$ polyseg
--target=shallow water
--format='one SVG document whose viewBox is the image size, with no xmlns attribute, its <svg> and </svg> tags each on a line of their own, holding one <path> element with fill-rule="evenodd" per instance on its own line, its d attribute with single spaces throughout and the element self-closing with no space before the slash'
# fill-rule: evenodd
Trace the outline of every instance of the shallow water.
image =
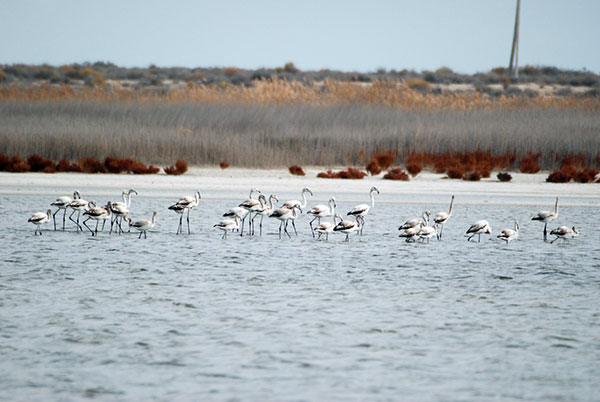
<svg viewBox="0 0 600 402">
<path fill-rule="evenodd" d="M 95 238 L 74 231 L 74 225 L 67 223 L 68 231 L 52 231 L 52 222 L 44 227 L 43 236 L 33 236 L 34 226 L 25 222 L 32 212 L 43 211 L 55 197 L 40 195 L 0 195 L 1 232 L 0 309 L 0 395 L 7 400 L 69 400 L 90 397 L 100 400 L 541 400 L 594 400 L 600 375 L 600 251 L 596 223 L 589 218 L 598 208 L 564 204 L 555 225 L 575 225 L 582 234 L 569 242 L 544 243 L 541 239 L 543 223 L 529 221 L 534 212 L 553 208 L 553 200 L 541 199 L 538 207 L 509 204 L 495 207 L 478 201 L 457 199 L 452 219 L 446 225 L 443 241 L 409 245 L 397 237 L 399 224 L 426 209 L 447 210 L 446 197 L 432 200 L 431 205 L 379 202 L 368 219 L 364 235 L 344 244 L 342 235 L 332 234 L 328 242 L 312 240 L 305 215 L 298 220 L 299 237 L 277 239 L 277 222 L 266 222 L 264 237 L 231 236 L 224 241 L 212 226 L 235 201 L 207 197 L 191 215 L 193 235 L 175 236 L 178 216 L 165 209 L 174 199 L 136 197 L 133 202 L 134 219 L 148 219 L 154 209 L 159 211 L 157 226 L 144 241 L 135 234 L 109 236 L 107 230 Z M 471 222 L 489 219 L 495 235 L 518 219 L 521 223 L 520 239 L 507 246 L 482 235 L 481 243 L 467 243 L 464 233 Z M 344 212 L 356 203 L 338 198 L 338 208 Z"/>
</svg>

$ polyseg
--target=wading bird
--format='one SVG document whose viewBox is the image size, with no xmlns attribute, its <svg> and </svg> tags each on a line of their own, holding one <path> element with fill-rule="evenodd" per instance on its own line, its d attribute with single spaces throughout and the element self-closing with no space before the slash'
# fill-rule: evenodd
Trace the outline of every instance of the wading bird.
<svg viewBox="0 0 600 402">
<path fill-rule="evenodd" d="M 428 244 L 430 242 L 430 238 L 437 234 L 438 232 L 439 224 L 436 223 L 432 226 L 425 226 L 421 227 L 418 233 L 418 238 L 423 242 L 427 241 Z"/>
<path fill-rule="evenodd" d="M 151 229 L 155 226 L 156 222 L 157 211 L 153 211 L 153 215 L 151 220 L 143 220 L 134 222 L 133 223 L 131 218 L 125 218 L 129 221 L 130 227 L 132 227 L 140 232 L 138 239 L 141 239 L 142 233 L 146 239 L 147 238 L 147 234 L 146 232 Z"/>
<path fill-rule="evenodd" d="M 111 221 L 111 227 L 109 233 L 110 235 L 113 229 L 113 225 L 117 223 L 119 231 L 116 231 L 120 234 L 123 233 L 122 226 L 122 222 L 124 217 L 128 215 L 130 211 L 131 201 L 131 194 L 139 195 L 135 189 L 130 189 L 122 191 L 122 202 L 117 202 L 111 203 L 110 208 L 112 216 Z"/>
<path fill-rule="evenodd" d="M 352 232 L 357 232 L 360 230 L 360 226 L 358 222 L 359 221 L 346 220 L 342 220 L 340 215 L 340 220 L 334 228 L 333 230 L 334 232 L 338 232 L 345 233 L 346 237 L 344 241 L 348 242 L 349 240 L 349 234 L 354 233 Z M 359 219 L 356 216 L 355 219 Z"/>
<path fill-rule="evenodd" d="M 48 213 L 38 212 L 36 213 L 31 216 L 28 220 L 28 222 L 30 222 L 36 225 L 36 231 L 35 229 L 34 235 L 38 235 L 36 234 L 42 235 L 42 233 L 40 227 L 41 225 L 46 223 L 50 221 L 51 217 L 51 211 L 50 209 L 46 212 Z"/>
<path fill-rule="evenodd" d="M 243 223 L 244 220 L 248 214 L 248 210 L 245 209 L 240 207 L 234 207 L 230 209 L 229 210 L 221 216 L 225 217 L 229 217 L 234 218 L 237 216 L 241 221 L 243 226 Z M 236 230 L 239 232 L 239 226 Z"/>
<path fill-rule="evenodd" d="M 313 228 L 312 224 L 314 220 L 318 219 L 318 225 L 322 224 L 321 223 L 321 218 L 335 215 L 336 201 L 334 197 L 331 197 L 329 201 L 329 206 L 321 204 L 315 206 L 306 213 L 315 216 L 309 223 L 311 231 L 313 238 L 315 237 Z"/>
<path fill-rule="evenodd" d="M 466 240 L 470 241 L 475 235 L 478 235 L 478 242 L 480 242 L 480 238 L 481 234 L 492 234 L 492 231 L 488 221 L 484 220 L 480 220 L 469 226 L 471 227 L 467 230 L 466 234 L 471 234 L 471 236 Z"/>
<path fill-rule="evenodd" d="M 235 219 L 231 220 L 232 219 L 224 220 L 216 224 L 212 227 L 216 227 L 224 232 L 222 238 L 222 239 L 226 239 L 228 231 L 229 232 L 231 232 L 239 228 L 239 216 L 235 215 Z"/>
<path fill-rule="evenodd" d="M 439 232 L 437 236 L 438 240 L 441 240 L 442 237 L 444 224 L 451 218 L 452 214 L 453 204 L 455 197 L 456 196 L 452 195 L 449 210 L 446 214 L 446 212 L 440 212 L 436 214 L 434 218 L 434 222 L 439 225 Z"/>
<path fill-rule="evenodd" d="M 253 198 L 253 192 L 257 192 L 260 196 L 261 192 L 258 188 L 252 188 L 249 194 L 249 198 L 240 203 L 239 207 L 246 209 L 248 212 L 247 219 L 248 217 L 248 234 L 251 235 L 253 234 L 252 221 L 252 212 L 257 211 L 260 207 L 260 200 Z M 240 236 L 243 236 L 243 232 L 244 222 L 247 217 L 243 217 L 241 223 L 242 226 L 240 232 Z"/>
<path fill-rule="evenodd" d="M 328 240 L 328 237 L 329 233 L 332 233 L 336 225 L 336 219 L 338 219 L 342 222 L 342 216 L 338 213 L 337 212 L 333 218 L 333 222 L 322 222 L 313 230 L 318 233 L 318 238 L 316 239 L 321 239 L 322 234 L 326 234 L 326 240 Z"/>
<path fill-rule="evenodd" d="M 254 228 L 254 221 L 259 215 L 261 216 L 259 224 L 259 235 L 262 236 L 262 228 L 263 220 L 265 216 L 269 216 L 274 209 L 273 200 L 279 201 L 278 196 L 273 194 L 269 196 L 269 202 L 268 204 L 265 196 L 262 193 L 259 197 L 259 202 L 260 200 L 261 207 L 256 213 L 253 219 L 252 225 Z"/>
<path fill-rule="evenodd" d="M 281 238 L 281 230 L 283 225 L 285 235 L 286 233 L 290 239 L 291 237 L 287 229 L 288 221 L 295 219 L 298 217 L 299 211 L 301 212 L 300 208 L 295 205 L 292 209 L 284 207 L 277 209 L 268 216 L 280 220 L 279 233 L 279 238 Z"/>
<path fill-rule="evenodd" d="M 107 220 L 111 219 L 111 203 L 112 202 L 108 201 L 105 207 L 95 207 L 90 208 L 83 213 L 83 215 L 88 217 L 83 221 L 83 225 L 90 231 L 92 236 L 97 236 L 99 221 L 103 220 L 102 230 L 103 232 L 106 221 Z M 95 231 L 88 226 L 86 222 L 91 219 L 97 220 L 96 221 Z"/>
<path fill-rule="evenodd" d="M 578 231 L 574 226 L 570 228 L 566 226 L 561 226 L 551 231 L 550 234 L 556 236 L 556 238 L 549 243 L 553 243 L 560 238 L 563 239 L 563 244 L 566 243 L 566 240 L 578 236 L 579 232 Z"/>
<path fill-rule="evenodd" d="M 515 220 L 514 227 L 514 229 L 506 229 L 501 232 L 497 237 L 498 238 L 505 241 L 506 243 L 507 244 L 513 240 L 517 240 L 519 233 L 519 224 L 517 220 Z"/>
<path fill-rule="evenodd" d="M 66 196 L 62 196 L 56 199 L 51 205 L 59 208 L 54 212 L 53 216 L 54 226 L 54 230 L 56 230 L 56 214 L 61 210 L 63 210 L 63 231 L 65 230 L 66 218 L 66 211 L 74 199 L 80 198 L 79 191 L 75 190 L 73 194 L 73 198 Z"/>
<path fill-rule="evenodd" d="M 406 230 L 411 228 L 424 226 L 428 225 L 431 213 L 429 210 L 425 210 L 421 218 L 417 218 L 413 219 L 407 221 L 398 228 L 398 230 Z"/>
<path fill-rule="evenodd" d="M 556 197 L 555 206 L 554 212 L 550 211 L 543 211 L 539 212 L 536 216 L 532 218 L 532 220 L 544 222 L 543 236 L 545 242 L 547 239 L 547 224 L 554 220 L 558 217 L 558 209 L 559 197 Z"/>
<path fill-rule="evenodd" d="M 371 199 L 371 205 L 365 204 L 360 204 L 356 206 L 349 212 L 347 214 L 355 217 L 360 230 L 360 234 L 362 235 L 365 222 L 365 217 L 370 211 L 374 207 L 375 201 L 374 197 L 374 193 L 380 194 L 379 190 L 375 187 L 371 187 L 369 194 Z"/>
<path fill-rule="evenodd" d="M 188 234 L 191 234 L 189 219 L 189 215 L 191 210 L 198 206 L 201 195 L 198 189 L 193 196 L 187 196 L 183 197 L 178 201 L 174 204 L 168 207 L 168 209 L 180 214 L 179 225 L 176 234 L 182 234 L 182 221 L 184 213 L 187 211 L 187 222 Z"/>
<path fill-rule="evenodd" d="M 404 230 L 405 231 L 398 236 L 404 238 L 406 242 L 414 242 L 419 239 L 419 234 L 422 227 L 426 226 L 423 221 L 420 221 L 418 225 L 416 226 L 410 227 Z"/>
<path fill-rule="evenodd" d="M 308 193 L 312 196 L 314 196 L 311 190 L 307 188 L 303 188 L 301 193 L 302 201 L 296 200 L 290 200 L 284 203 L 282 207 L 290 209 L 296 207 L 300 210 L 301 210 L 307 206 L 307 202 L 306 193 Z"/>
<path fill-rule="evenodd" d="M 81 230 L 83 233 L 83 229 L 79 223 L 80 219 L 81 213 L 85 211 L 89 208 L 87 200 L 81 198 L 78 192 L 77 193 L 78 197 L 72 201 L 68 206 L 73 209 L 72 213 L 70 214 L 69 219 L 77 225 L 77 231 Z M 77 213 L 77 222 L 72 218 L 76 211 Z"/>
</svg>

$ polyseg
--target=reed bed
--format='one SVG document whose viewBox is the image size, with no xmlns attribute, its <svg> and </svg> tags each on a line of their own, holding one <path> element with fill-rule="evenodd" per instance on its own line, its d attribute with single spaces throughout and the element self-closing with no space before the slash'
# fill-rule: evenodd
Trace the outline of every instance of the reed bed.
<svg viewBox="0 0 600 402">
<path fill-rule="evenodd" d="M 87 86 L 79 87 L 65 84 L 53 85 L 45 83 L 40 85 L 6 85 L 0 87 L 0 101 L 41 102 L 53 102 L 76 101 L 111 103 L 120 102 L 175 104 L 202 103 L 212 103 L 230 105 L 300 105 L 327 106 L 354 104 L 383 106 L 408 110 L 453 110 L 541 108 L 579 109 L 600 111 L 600 98 L 572 96 L 558 97 L 499 96 L 494 98 L 487 94 L 475 91 L 463 92 L 446 92 L 435 94 L 413 88 L 408 81 L 375 81 L 369 84 L 350 82 L 326 80 L 322 82 L 301 82 L 282 79 L 256 80 L 252 86 L 218 85 L 202 85 L 190 84 L 182 88 L 167 90 L 161 89 L 124 87 L 117 83 L 110 86 Z"/>
<path fill-rule="evenodd" d="M 587 166 L 595 167 L 600 153 L 600 114 L 591 99 L 554 99 L 542 107 L 534 105 L 544 99 L 486 100 L 481 103 L 509 102 L 501 107 L 455 107 L 463 97 L 472 103 L 482 95 L 435 96 L 408 92 L 418 105 L 420 98 L 439 106 L 400 108 L 403 90 L 390 91 L 390 99 L 378 99 L 386 90 L 370 98 L 363 93 L 364 102 L 352 102 L 353 91 L 361 92 L 360 86 L 329 83 L 334 88 L 351 92 L 342 96 L 349 101 L 326 105 L 303 97 L 302 84 L 280 82 L 271 85 L 290 86 L 289 94 L 264 89 L 266 102 L 244 100 L 244 93 L 258 89 L 235 88 L 227 90 L 191 87 L 182 96 L 149 94 L 147 98 L 137 94 L 134 102 L 129 91 L 113 92 L 89 88 L 70 96 L 72 89 L 54 87 L 30 89 L 31 97 L 23 97 L 23 91 L 13 96 L 5 86 L 0 92 L 0 153 L 25 157 L 35 153 L 49 159 L 75 161 L 85 156 L 103 160 L 107 157 L 130 158 L 147 163 L 163 165 L 182 159 L 194 165 L 216 165 L 223 161 L 239 167 L 281 168 L 295 164 L 303 166 L 366 166 L 365 155 L 372 155 L 381 150 L 393 152 L 396 165 L 405 164 L 411 155 L 418 153 L 440 154 L 489 150 L 496 155 L 513 154 L 517 161 L 530 155 L 538 155 L 536 161 L 543 170 L 559 168 L 561 155 L 582 154 Z M 413 176 L 426 165 L 413 158 L 406 168 Z M 189 96 L 194 93 L 215 93 L 215 98 L 196 97 L 192 103 Z M 456 102 L 454 107 L 443 107 L 450 97 Z M 237 91 L 242 95 L 239 100 L 231 95 Z M 516 106 L 520 102 L 535 102 L 524 106 Z M 297 102 L 290 102 L 296 92 Z M 56 96 L 54 91 L 65 91 Z M 129 94 L 122 99 L 120 94 Z"/>
</svg>

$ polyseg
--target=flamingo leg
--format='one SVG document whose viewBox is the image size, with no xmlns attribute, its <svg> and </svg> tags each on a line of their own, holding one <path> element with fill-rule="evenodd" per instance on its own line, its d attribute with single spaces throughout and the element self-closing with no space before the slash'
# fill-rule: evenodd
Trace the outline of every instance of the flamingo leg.
<svg viewBox="0 0 600 402">
<path fill-rule="evenodd" d="M 279 231 L 279 239 L 281 239 L 281 231 L 283 223 L 283 221 L 280 222 Z"/>
<path fill-rule="evenodd" d="M 89 227 L 86 222 L 91 218 L 87 218 L 84 222 L 83 220 L 83 225 L 89 230 L 90 230 L 92 236 L 94 236 L 94 233 L 92 229 L 90 228 Z"/>
<path fill-rule="evenodd" d="M 262 227 L 264 216 L 265 215 L 261 215 L 261 219 L 259 225 L 259 233 L 261 237 L 262 235 Z"/>
<path fill-rule="evenodd" d="M 189 217 L 190 211 L 188 208 L 187 215 L 187 220 L 188 234 L 191 234 L 190 228 Z"/>
<path fill-rule="evenodd" d="M 72 218 L 75 213 L 76 212 L 78 211 L 74 209 L 71 214 L 70 213 L 69 220 L 70 220 L 77 225 L 77 231 L 78 231 L 80 227 L 78 222 Z"/>
<path fill-rule="evenodd" d="M 64 208 L 63 211 L 63 231 L 65 230 L 66 222 L 66 208 Z"/>
<path fill-rule="evenodd" d="M 53 214 L 54 230 L 56 231 L 57 230 L 56 227 L 56 217 L 55 219 L 56 214 L 61 210 L 59 209 L 57 209 L 57 211 L 53 213 Z"/>
<path fill-rule="evenodd" d="M 288 231 L 287 232 L 288 220 L 285 221 L 284 231 L 288 236 L 290 239 L 291 237 Z"/>
<path fill-rule="evenodd" d="M 545 223 L 544 228 L 543 234 L 544 236 L 544 241 L 547 241 L 547 223 Z"/>
<path fill-rule="evenodd" d="M 296 237 L 298 235 L 297 232 L 295 225 L 295 221 L 293 219 L 292 221 L 292 225 L 294 229 Z"/>
<path fill-rule="evenodd" d="M 349 242 L 349 235 L 347 232 L 346 235 L 345 242 Z"/>
<path fill-rule="evenodd" d="M 176 235 L 180 234 L 182 228 L 182 224 L 183 212 L 180 216 L 179 223 Z"/>
<path fill-rule="evenodd" d="M 312 235 L 313 239 L 315 237 L 314 230 L 312 224 L 312 223 L 318 218 L 316 217 L 312 219 L 309 223 L 311 230 Z M 320 225 L 320 222 L 319 223 Z M 320 236 L 319 237 L 320 239 Z"/>
<path fill-rule="evenodd" d="M 246 217 L 242 218 L 241 226 L 240 235 L 241 236 L 243 236 L 244 224 Z"/>
<path fill-rule="evenodd" d="M 95 234 L 97 236 L 98 229 L 99 223 L 98 219 L 97 221 L 96 219 Z"/>
</svg>

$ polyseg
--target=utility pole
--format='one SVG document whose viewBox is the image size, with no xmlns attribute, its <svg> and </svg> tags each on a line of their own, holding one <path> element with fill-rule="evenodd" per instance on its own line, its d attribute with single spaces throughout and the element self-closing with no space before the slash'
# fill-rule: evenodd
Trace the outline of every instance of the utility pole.
<svg viewBox="0 0 600 402">
<path fill-rule="evenodd" d="M 520 12 L 520 0 L 517 0 L 516 16 L 515 21 L 514 32 L 511 53 L 509 65 L 509 74 L 515 78 L 518 78 L 518 61 L 519 39 L 519 34 Z M 512 66 L 514 61 L 514 67 Z"/>
</svg>

